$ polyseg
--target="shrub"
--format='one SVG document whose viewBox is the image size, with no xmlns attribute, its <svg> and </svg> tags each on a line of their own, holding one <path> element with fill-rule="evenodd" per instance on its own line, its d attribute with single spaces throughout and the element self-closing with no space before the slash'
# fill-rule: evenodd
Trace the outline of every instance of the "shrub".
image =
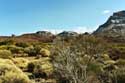
<svg viewBox="0 0 125 83">
<path fill-rule="evenodd" d="M 108 60 L 104 62 L 104 67 L 103 65 L 104 70 L 111 71 L 118 68 L 117 67 L 115 64 L 116 64 L 116 61 L 112 60 Z"/>
<path fill-rule="evenodd" d="M 50 55 L 50 51 L 46 49 L 42 48 L 40 51 L 40 54 L 44 57 L 49 57 Z"/>
<path fill-rule="evenodd" d="M 112 65 L 116 63 L 114 60 L 113 60 L 108 60 L 104 62 L 107 66 L 109 64 Z"/>
<path fill-rule="evenodd" d="M 31 46 L 26 48 L 25 47 L 24 52 L 28 54 L 28 56 L 36 56 L 36 51 L 35 51 L 33 46 Z"/>
<path fill-rule="evenodd" d="M 49 76 L 52 72 L 53 69 L 51 64 L 49 63 L 51 62 L 46 61 L 42 60 L 44 61 L 40 60 L 34 60 L 36 61 L 31 61 L 28 65 L 28 72 L 32 72 L 35 76 L 36 77 L 44 77 Z"/>
<path fill-rule="evenodd" d="M 4 76 L 0 78 L 2 78 L 2 83 L 30 83 L 28 77 L 27 77 L 24 75 L 19 73 L 9 72 Z"/>
<path fill-rule="evenodd" d="M 29 45 L 28 43 L 18 42 L 20 43 L 16 43 L 16 46 L 25 48 L 26 47 L 30 46 Z"/>
<path fill-rule="evenodd" d="M 100 57 L 102 57 L 104 61 L 109 60 L 111 60 L 109 56 L 110 55 L 104 54 Z"/>
<path fill-rule="evenodd" d="M 35 67 L 35 64 L 31 62 L 30 62 L 27 67 L 28 67 L 28 72 L 33 72 Z"/>
<path fill-rule="evenodd" d="M 103 65 L 99 63 L 95 62 L 94 63 L 90 63 L 87 69 L 87 70 L 91 72 L 91 71 L 97 74 L 103 72 Z"/>
<path fill-rule="evenodd" d="M 22 53 L 23 52 L 23 48 L 22 47 L 18 47 L 14 45 L 11 45 L 11 47 L 10 45 L 8 49 L 14 54 Z"/>
<path fill-rule="evenodd" d="M 116 65 L 120 67 L 125 67 L 125 60 L 124 59 L 120 59 L 116 61 Z"/>
<path fill-rule="evenodd" d="M 37 56 L 39 53 L 41 48 L 37 46 L 31 46 L 24 49 L 25 54 L 26 53 L 30 56 Z"/>
<path fill-rule="evenodd" d="M 0 58 L 2 58 L 7 59 L 12 57 L 12 53 L 8 50 L 0 50 Z"/>
<path fill-rule="evenodd" d="M 125 83 L 125 69 L 123 68 L 121 68 L 113 72 L 113 74 L 111 78 L 112 78 L 112 82 L 115 83 Z"/>
<path fill-rule="evenodd" d="M 17 67 L 18 67 L 22 69 L 26 69 L 29 62 L 29 60 L 24 58 L 14 58 L 12 59 L 14 63 Z"/>
<path fill-rule="evenodd" d="M 114 49 L 110 49 L 108 52 L 109 55 L 112 60 L 118 60 L 119 59 L 121 54 L 120 50 L 113 48 Z"/>
<path fill-rule="evenodd" d="M 52 57 L 52 61 L 54 68 L 55 78 L 56 79 L 60 81 L 60 78 L 63 78 L 68 80 L 69 82 L 66 83 L 89 83 L 88 82 L 88 71 L 92 71 L 96 72 L 101 70 L 100 65 L 96 64 L 89 64 L 92 62 L 104 53 L 106 48 L 106 44 L 105 43 L 102 39 L 87 35 L 86 36 L 82 35 L 79 35 L 78 37 L 70 39 L 69 41 L 65 41 L 63 38 L 63 41 L 54 41 L 53 50 L 52 48 L 51 52 L 53 56 Z"/>
<path fill-rule="evenodd" d="M 14 40 L 10 39 L 6 39 L 6 40 L 0 42 L 0 45 L 13 45 L 15 43 Z"/>
<path fill-rule="evenodd" d="M 26 76 L 28 75 L 26 75 L 18 68 L 13 64 L 13 62 L 7 59 L 0 59 L 0 83 L 31 83 L 28 77 Z"/>
<path fill-rule="evenodd" d="M 8 48 L 8 46 L 6 45 L 2 45 L 1 47 L 0 45 L 0 50 L 7 50 Z"/>
</svg>

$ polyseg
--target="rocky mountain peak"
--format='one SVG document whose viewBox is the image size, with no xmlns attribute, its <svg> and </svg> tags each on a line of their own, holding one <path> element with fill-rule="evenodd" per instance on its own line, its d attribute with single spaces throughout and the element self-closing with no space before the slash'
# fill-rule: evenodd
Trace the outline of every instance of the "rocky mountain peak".
<svg viewBox="0 0 125 83">
<path fill-rule="evenodd" d="M 119 11 L 114 13 L 113 14 L 113 15 L 109 17 L 109 19 L 105 22 L 107 23 L 103 23 L 105 24 L 99 26 L 99 28 L 93 33 L 95 34 L 103 36 L 116 37 L 125 37 L 125 11 Z"/>
<path fill-rule="evenodd" d="M 125 17 L 125 10 L 121 11 L 119 11 L 114 13 L 113 16 L 124 17 Z"/>
</svg>

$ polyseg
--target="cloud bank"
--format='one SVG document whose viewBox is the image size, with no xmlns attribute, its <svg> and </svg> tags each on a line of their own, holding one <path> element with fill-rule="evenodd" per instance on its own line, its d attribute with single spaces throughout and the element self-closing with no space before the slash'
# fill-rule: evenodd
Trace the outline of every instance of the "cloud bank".
<svg viewBox="0 0 125 83">
<path fill-rule="evenodd" d="M 101 13 L 104 14 L 108 14 L 112 11 L 110 10 L 105 10 Z"/>
<path fill-rule="evenodd" d="M 95 27 L 91 28 L 82 26 L 78 26 L 78 27 L 69 28 L 65 29 L 51 29 L 45 28 L 47 29 L 39 29 L 42 31 L 48 31 L 54 34 L 57 34 L 64 31 L 71 31 L 79 33 L 83 33 L 87 32 L 91 33 L 97 29 L 97 27 Z"/>
</svg>

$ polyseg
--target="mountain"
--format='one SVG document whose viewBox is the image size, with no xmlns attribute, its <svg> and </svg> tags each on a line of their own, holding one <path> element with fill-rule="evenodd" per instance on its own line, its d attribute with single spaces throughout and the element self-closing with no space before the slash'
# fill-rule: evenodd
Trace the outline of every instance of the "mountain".
<svg viewBox="0 0 125 83">
<path fill-rule="evenodd" d="M 77 32 L 69 31 L 64 31 L 58 34 L 57 35 L 57 36 L 64 37 L 74 37 L 78 35 L 78 33 Z"/>
<path fill-rule="evenodd" d="M 125 11 L 120 11 L 113 13 L 113 15 L 109 17 L 109 19 L 105 22 L 107 23 L 103 23 L 105 24 L 99 26 L 99 27 L 93 34 L 95 35 L 109 37 L 116 38 L 120 38 L 125 39 Z"/>
<path fill-rule="evenodd" d="M 71 31 L 64 31 L 56 35 L 51 33 L 52 32 L 44 31 L 38 31 L 34 33 L 29 33 L 23 34 L 19 36 L 11 35 L 13 36 L 0 36 L 0 41 L 4 41 L 5 40 L 10 39 L 16 42 L 32 42 L 30 43 L 35 42 L 42 42 L 46 43 L 51 42 L 56 38 L 60 38 L 64 37 L 62 38 L 73 37 L 80 35 L 79 34 L 75 32 Z"/>
<path fill-rule="evenodd" d="M 50 32 L 46 31 L 39 31 L 35 33 L 29 33 L 23 34 L 19 36 L 11 35 L 13 36 L 0 36 L 0 41 L 5 41 L 3 40 L 11 39 L 17 42 L 52 42 L 55 37 L 55 35 Z"/>
</svg>

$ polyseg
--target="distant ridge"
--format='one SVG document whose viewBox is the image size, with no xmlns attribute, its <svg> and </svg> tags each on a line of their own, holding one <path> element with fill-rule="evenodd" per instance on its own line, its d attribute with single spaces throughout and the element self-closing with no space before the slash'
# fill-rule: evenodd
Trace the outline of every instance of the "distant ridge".
<svg viewBox="0 0 125 83">
<path fill-rule="evenodd" d="M 29 33 L 23 34 L 19 36 L 11 35 L 13 36 L 0 36 L 0 41 L 2 41 L 8 39 L 12 39 L 17 42 L 46 42 L 44 43 L 48 42 L 52 42 L 56 37 L 66 37 L 66 38 L 79 36 L 80 35 L 84 35 L 88 34 L 102 37 L 107 39 L 108 40 L 118 41 L 118 42 L 120 41 L 125 42 L 125 11 L 119 11 L 114 13 L 113 14 L 113 15 L 109 17 L 109 18 L 104 24 L 100 25 L 98 29 L 91 34 L 86 32 L 84 33 L 79 34 L 79 33 L 71 31 L 64 31 L 60 33 L 56 34 L 56 35 L 48 31 L 38 31 L 35 33 Z"/>
<path fill-rule="evenodd" d="M 38 31 L 35 33 L 26 33 L 25 35 L 25 33 L 19 36 L 11 35 L 13 36 L 0 36 L 0 41 L 2 41 L 8 39 L 12 39 L 17 42 L 43 42 L 48 43 L 46 42 L 51 42 L 57 37 L 73 37 L 78 36 L 78 33 L 77 32 L 69 31 L 64 31 L 58 34 L 55 34 L 57 35 L 50 33 L 52 32 L 46 31 Z"/>
</svg>

